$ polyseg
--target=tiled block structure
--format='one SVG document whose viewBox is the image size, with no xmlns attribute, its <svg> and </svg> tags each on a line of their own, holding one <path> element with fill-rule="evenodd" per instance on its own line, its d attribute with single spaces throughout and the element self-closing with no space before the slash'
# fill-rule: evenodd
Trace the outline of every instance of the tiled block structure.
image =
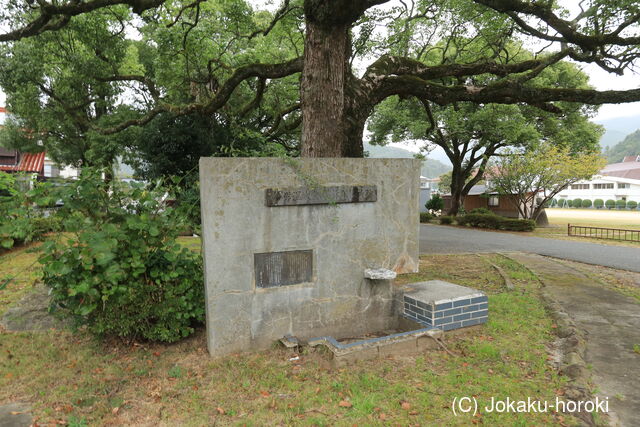
<svg viewBox="0 0 640 427">
<path fill-rule="evenodd" d="M 446 331 L 485 323 L 488 319 L 488 299 L 485 294 L 474 289 L 457 285 L 447 282 L 435 280 L 431 281 L 409 284 L 402 297 L 402 314 L 407 317 L 424 325 L 439 328 Z"/>
</svg>

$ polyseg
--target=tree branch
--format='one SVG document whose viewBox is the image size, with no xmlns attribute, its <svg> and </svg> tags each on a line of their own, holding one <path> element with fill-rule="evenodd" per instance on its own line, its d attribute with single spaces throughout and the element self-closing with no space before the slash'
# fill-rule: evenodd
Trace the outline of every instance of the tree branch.
<svg viewBox="0 0 640 427">
<path fill-rule="evenodd" d="M 297 58 L 280 64 L 252 64 L 237 68 L 233 73 L 218 89 L 215 96 L 205 102 L 199 102 L 178 106 L 165 103 L 161 100 L 158 100 L 158 104 L 151 110 L 141 118 L 129 120 L 113 127 L 104 129 L 95 129 L 102 134 L 113 134 L 121 131 L 131 126 L 141 126 L 146 124 L 152 120 L 155 116 L 162 112 L 170 112 L 176 115 L 186 115 L 197 111 L 206 114 L 211 114 L 218 110 L 224 106 L 240 83 L 250 78 L 272 79 L 285 77 L 302 71 L 303 62 L 302 58 Z"/>
<path fill-rule="evenodd" d="M 82 2 L 76 1 L 72 1 L 62 4 L 48 3 L 44 1 L 39 1 L 39 15 L 27 24 L 14 30 L 0 34 L 0 42 L 5 41 L 14 41 L 40 34 L 46 31 L 57 30 L 67 25 L 72 17 L 90 12 L 105 7 L 117 5 L 128 5 L 136 14 L 140 14 L 146 10 L 156 7 L 162 4 L 166 0 L 91 0 Z"/>
</svg>

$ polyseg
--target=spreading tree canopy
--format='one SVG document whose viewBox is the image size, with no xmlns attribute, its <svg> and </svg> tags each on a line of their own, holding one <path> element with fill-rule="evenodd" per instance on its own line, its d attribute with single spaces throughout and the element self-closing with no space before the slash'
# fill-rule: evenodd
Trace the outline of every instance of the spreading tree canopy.
<svg viewBox="0 0 640 427">
<path fill-rule="evenodd" d="M 601 91 L 586 87 L 565 87 L 535 78 L 548 68 L 565 60 L 594 65 L 617 75 L 635 66 L 640 52 L 640 4 L 635 1 L 584 0 L 577 10 L 567 10 L 559 2 L 512 0 L 284 0 L 274 13 L 254 11 L 244 0 L 2 0 L 2 82 L 8 94 L 9 107 L 21 118 L 34 109 L 52 108 L 49 122 L 29 131 L 45 133 L 66 141 L 94 134 L 96 139 L 147 124 L 161 113 L 247 116 L 255 113 L 258 129 L 268 136 L 300 125 L 300 153 L 308 157 L 363 156 L 362 137 L 365 124 L 377 104 L 394 95 L 444 107 L 457 103 L 527 105 L 556 114 L 563 114 L 562 102 L 592 104 L 640 101 L 640 89 Z M 536 49 L 530 57 L 513 56 L 511 48 L 519 40 Z M 20 103 L 32 105 L 24 113 Z"/>
</svg>

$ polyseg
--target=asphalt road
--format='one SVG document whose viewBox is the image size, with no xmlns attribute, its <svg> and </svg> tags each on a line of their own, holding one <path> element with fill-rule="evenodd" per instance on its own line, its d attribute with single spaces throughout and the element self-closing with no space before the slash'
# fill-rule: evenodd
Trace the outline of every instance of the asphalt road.
<svg viewBox="0 0 640 427">
<path fill-rule="evenodd" d="M 434 225 L 420 225 L 420 254 L 451 253 L 502 252 L 525 252 L 586 263 L 633 271 L 640 272 L 640 248 L 636 248 L 556 239 L 520 236 L 508 233 L 503 233 Z"/>
</svg>

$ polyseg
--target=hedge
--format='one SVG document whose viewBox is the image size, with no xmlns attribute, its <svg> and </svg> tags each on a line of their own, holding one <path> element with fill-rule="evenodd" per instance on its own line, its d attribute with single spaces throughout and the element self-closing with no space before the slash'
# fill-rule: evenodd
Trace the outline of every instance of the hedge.
<svg viewBox="0 0 640 427">
<path fill-rule="evenodd" d="M 610 199 L 609 199 L 605 202 L 605 206 L 609 209 L 613 209 L 616 205 L 616 202 L 614 200 Z"/>
<path fill-rule="evenodd" d="M 443 224 L 448 225 L 453 223 L 453 221 L 454 217 L 450 216 L 440 216 L 439 219 L 440 224 Z"/>
<path fill-rule="evenodd" d="M 631 201 L 627 201 L 626 207 L 629 209 L 633 210 L 637 208 L 638 204 L 636 201 L 630 200 Z"/>
<path fill-rule="evenodd" d="M 585 208 L 590 208 L 592 205 L 592 201 L 589 199 L 586 199 L 582 200 L 582 207 Z"/>
<path fill-rule="evenodd" d="M 431 221 L 435 216 L 432 214 L 428 212 L 420 212 L 420 223 L 427 223 Z"/>
<path fill-rule="evenodd" d="M 619 209 L 625 209 L 626 207 L 626 201 L 624 200 L 617 200 L 616 203 L 616 208 Z"/>
<path fill-rule="evenodd" d="M 601 209 L 604 205 L 604 201 L 601 199 L 595 199 L 593 203 L 594 207 L 598 209 Z"/>
<path fill-rule="evenodd" d="M 577 198 L 572 201 L 572 207 L 576 208 L 580 208 L 582 205 L 582 200 L 581 198 Z"/>
<path fill-rule="evenodd" d="M 470 213 L 456 218 L 456 222 L 460 225 L 466 226 L 468 225 L 473 227 L 493 229 L 513 231 L 533 231 L 535 228 L 535 222 L 536 221 L 502 217 L 494 214 L 474 214 Z"/>
</svg>

